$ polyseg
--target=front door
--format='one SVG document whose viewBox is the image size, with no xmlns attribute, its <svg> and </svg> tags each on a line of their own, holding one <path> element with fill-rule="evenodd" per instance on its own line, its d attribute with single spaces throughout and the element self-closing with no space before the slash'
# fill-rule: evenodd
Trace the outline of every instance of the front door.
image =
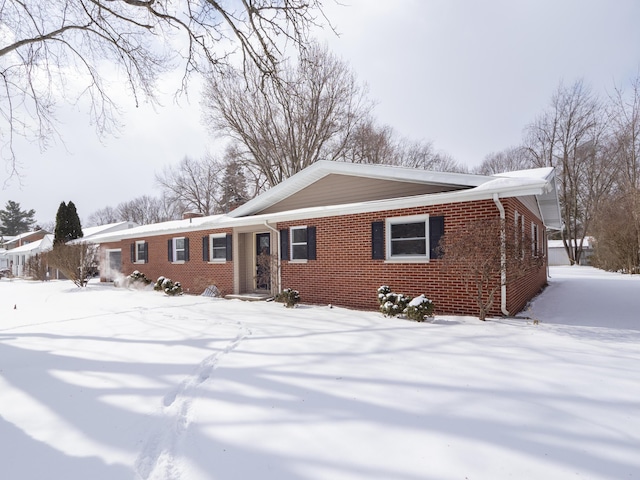
<svg viewBox="0 0 640 480">
<path fill-rule="evenodd" d="M 121 272 L 122 266 L 121 254 L 121 250 L 111 250 L 107 252 L 107 256 L 108 262 L 105 276 L 107 281 L 112 281 L 118 277 Z"/>
<path fill-rule="evenodd" d="M 270 233 L 258 233 L 256 236 L 256 290 L 271 290 L 271 270 Z"/>
</svg>

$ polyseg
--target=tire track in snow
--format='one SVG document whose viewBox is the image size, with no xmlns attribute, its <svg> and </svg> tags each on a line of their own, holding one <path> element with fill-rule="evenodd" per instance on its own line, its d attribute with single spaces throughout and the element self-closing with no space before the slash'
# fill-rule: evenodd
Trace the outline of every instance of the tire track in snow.
<svg viewBox="0 0 640 480">
<path fill-rule="evenodd" d="M 161 408 L 162 416 L 160 429 L 150 436 L 145 443 L 135 462 L 135 470 L 139 478 L 146 480 L 178 480 L 183 479 L 182 468 L 176 455 L 179 448 L 192 420 L 192 415 L 191 411 L 193 395 L 186 395 L 190 391 L 196 389 L 210 378 L 221 358 L 233 351 L 247 336 L 251 335 L 251 331 L 240 322 L 233 322 L 238 328 L 238 332 L 235 338 L 222 350 L 206 357 L 198 365 L 192 374 L 185 378 L 179 385 L 164 396 Z M 217 323 L 222 326 L 230 323 Z"/>
</svg>

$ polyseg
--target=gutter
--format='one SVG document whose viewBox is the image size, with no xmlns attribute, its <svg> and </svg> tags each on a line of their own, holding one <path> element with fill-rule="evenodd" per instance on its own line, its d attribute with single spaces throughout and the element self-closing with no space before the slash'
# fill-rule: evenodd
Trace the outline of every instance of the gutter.
<svg viewBox="0 0 640 480">
<path fill-rule="evenodd" d="M 506 218 L 504 206 L 500 201 L 498 193 L 494 193 L 493 200 L 499 210 L 501 222 L 501 275 L 501 311 L 504 316 L 509 316 L 509 313 L 507 309 L 507 296 L 506 273 L 506 237 L 505 226 Z"/>
<path fill-rule="evenodd" d="M 280 237 L 280 231 L 273 227 L 265 220 L 264 222 L 264 226 L 276 233 L 277 241 L 278 253 L 276 258 L 277 270 L 276 281 L 277 293 L 281 292 L 282 288 L 281 287 L 281 259 L 280 261 L 281 255 L 280 248 L 281 244 Z"/>
</svg>

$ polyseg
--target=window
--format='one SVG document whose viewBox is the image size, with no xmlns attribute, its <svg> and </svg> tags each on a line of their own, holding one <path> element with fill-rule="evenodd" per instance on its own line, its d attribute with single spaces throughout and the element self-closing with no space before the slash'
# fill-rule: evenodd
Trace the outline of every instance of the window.
<svg viewBox="0 0 640 480">
<path fill-rule="evenodd" d="M 146 245 L 144 241 L 137 241 L 136 244 L 136 248 L 135 259 L 136 263 L 140 263 L 144 262 L 146 257 L 145 253 L 146 249 Z"/>
<path fill-rule="evenodd" d="M 305 260 L 308 258 L 307 253 L 308 253 L 307 234 L 307 227 L 306 226 L 302 227 L 295 227 L 291 228 L 291 260 Z"/>
<path fill-rule="evenodd" d="M 185 238 L 174 238 L 174 261 L 185 261 L 186 259 Z"/>
<path fill-rule="evenodd" d="M 211 241 L 211 260 L 226 260 L 226 235 L 218 236 L 212 236 Z"/>
<path fill-rule="evenodd" d="M 202 237 L 202 243 L 203 261 L 208 262 L 217 262 L 232 261 L 232 234 L 219 233 L 221 234 L 213 234 Z"/>
<path fill-rule="evenodd" d="M 539 256 L 539 242 L 538 225 L 532 222 L 531 226 L 532 228 L 532 254 L 535 258 Z"/>
<path fill-rule="evenodd" d="M 280 256 L 281 260 L 303 261 L 306 260 L 316 260 L 316 226 L 296 226 L 289 229 L 282 229 L 279 231 L 280 237 Z"/>
<path fill-rule="evenodd" d="M 389 218 L 384 221 L 374 221 L 371 225 L 371 259 L 376 260 L 411 262 L 423 262 L 432 259 L 438 259 L 442 257 L 442 252 L 439 247 L 440 241 L 444 234 L 444 216 L 417 215 L 413 216 Z"/>
<path fill-rule="evenodd" d="M 148 243 L 144 241 L 137 241 L 132 243 L 130 247 L 130 257 L 131 263 L 148 263 Z"/>
<path fill-rule="evenodd" d="M 410 217 L 403 217 L 391 218 L 386 220 L 387 243 L 387 260 L 427 260 L 429 257 L 429 216 L 412 216 Z"/>
<path fill-rule="evenodd" d="M 184 237 L 176 237 L 178 238 L 168 239 L 168 260 L 171 262 L 185 262 L 189 260 L 189 239 Z"/>
</svg>

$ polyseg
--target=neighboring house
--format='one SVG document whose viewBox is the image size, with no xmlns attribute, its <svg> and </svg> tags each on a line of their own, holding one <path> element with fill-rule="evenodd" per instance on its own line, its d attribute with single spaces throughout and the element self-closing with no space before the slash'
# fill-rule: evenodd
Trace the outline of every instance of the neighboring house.
<svg viewBox="0 0 640 480">
<path fill-rule="evenodd" d="M 4 255 L 13 276 L 20 277 L 26 276 L 28 273 L 25 267 L 29 259 L 38 255 L 51 249 L 53 245 L 53 240 L 54 236 L 51 234 L 45 234 L 44 236 L 37 240 L 32 241 L 6 251 Z"/>
<path fill-rule="evenodd" d="M 562 240 L 548 240 L 548 261 L 550 266 L 572 265 Z M 582 245 L 583 249 L 579 264 L 582 265 L 590 265 L 590 258 L 593 254 L 593 237 L 585 237 L 584 241 Z M 575 241 L 573 241 L 571 245 L 575 246 Z"/>
<path fill-rule="evenodd" d="M 4 243 L 9 249 L 0 252 L 0 268 L 9 268 L 14 276 L 19 277 L 27 276 L 29 272 L 26 271 L 25 267 L 29 259 L 53 248 L 53 243 L 54 235 L 48 234 L 44 229 L 19 235 Z M 132 222 L 119 222 L 111 224 L 94 227 L 90 227 L 83 229 L 84 236 L 79 241 L 92 241 L 93 236 L 102 235 L 134 227 L 137 225 Z M 60 278 L 61 274 L 56 271 L 51 271 L 51 278 Z"/>
<path fill-rule="evenodd" d="M 19 271 L 21 275 L 24 270 L 24 263 L 31 255 L 31 250 L 38 250 L 41 242 L 45 236 L 50 234 L 47 231 L 40 229 L 34 231 L 26 232 L 22 234 L 14 236 L 2 238 L 2 250 L 0 250 L 0 270 L 9 269 L 12 275 L 16 275 Z"/>
<path fill-rule="evenodd" d="M 506 221 L 514 221 L 536 234 L 537 244 L 531 251 L 546 253 L 546 229 L 560 229 L 560 216 L 553 169 L 545 168 L 492 176 L 432 172 L 407 168 L 320 161 L 227 214 L 160 223 L 95 237 L 93 241 L 101 242 L 103 262 L 114 265 L 119 258 L 124 275 L 137 270 L 153 279 L 162 276 L 181 282 L 186 293 L 198 294 L 214 284 L 223 295 L 238 294 L 272 293 L 285 288 L 297 288 L 304 303 L 330 304 L 362 309 L 377 309 L 376 289 L 384 283 L 395 291 L 410 295 L 425 294 L 435 302 L 439 314 L 475 314 L 478 310 L 473 297 L 466 294 L 460 280 L 443 273 L 435 248 L 444 232 L 471 219 L 495 217 L 503 213 Z M 507 288 L 501 288 L 501 301 L 496 301 L 491 315 L 516 314 L 546 283 L 545 264 Z M 412 239 L 397 233 L 407 229 L 414 231 Z"/>
<path fill-rule="evenodd" d="M 36 241 L 41 240 L 44 236 L 50 234 L 47 231 L 40 229 L 28 232 L 16 236 L 10 237 L 6 237 L 3 243 L 3 247 L 7 250 L 11 250 L 25 245 L 32 242 Z"/>
</svg>

